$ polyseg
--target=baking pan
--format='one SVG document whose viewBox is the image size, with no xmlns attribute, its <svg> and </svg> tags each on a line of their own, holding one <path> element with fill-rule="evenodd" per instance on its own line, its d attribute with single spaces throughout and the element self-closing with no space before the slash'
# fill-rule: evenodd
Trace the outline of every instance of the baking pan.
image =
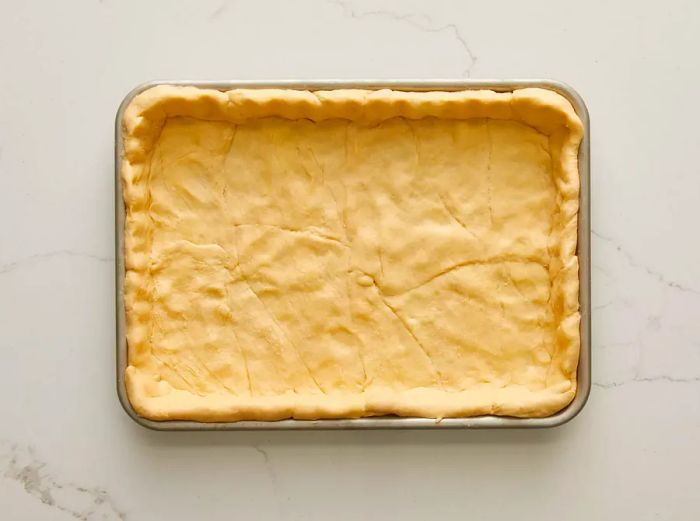
<svg viewBox="0 0 700 521">
<path fill-rule="evenodd" d="M 571 87 L 556 81 L 531 79 L 527 80 L 375 80 L 349 81 L 345 80 L 221 81 L 155 81 L 139 85 L 124 98 L 117 112 L 115 128 L 115 190 L 116 364 L 117 395 L 126 413 L 138 424 L 156 430 L 289 430 L 312 429 L 444 429 L 467 428 L 542 428 L 559 426 L 569 421 L 581 411 L 587 400 L 591 389 L 590 212 L 590 131 L 588 111 L 581 97 Z M 192 421 L 153 421 L 139 416 L 132 407 L 127 396 L 124 378 L 127 361 L 126 325 L 123 294 L 125 271 L 124 246 L 124 230 L 125 208 L 122 195 L 121 172 L 123 112 L 135 96 L 151 87 L 162 84 L 177 85 L 223 90 L 239 88 L 284 88 L 302 90 L 361 89 L 373 90 L 386 89 L 413 91 L 453 91 L 473 89 L 484 89 L 505 92 L 521 88 L 536 87 L 552 90 L 568 99 L 583 123 L 584 133 L 579 151 L 580 205 L 578 224 L 578 245 L 580 294 L 580 352 L 577 376 L 577 392 L 572 402 L 565 408 L 552 416 L 541 418 L 520 418 L 489 416 L 461 418 L 432 419 L 388 416 L 347 419 L 250 421 L 204 423 Z"/>
</svg>

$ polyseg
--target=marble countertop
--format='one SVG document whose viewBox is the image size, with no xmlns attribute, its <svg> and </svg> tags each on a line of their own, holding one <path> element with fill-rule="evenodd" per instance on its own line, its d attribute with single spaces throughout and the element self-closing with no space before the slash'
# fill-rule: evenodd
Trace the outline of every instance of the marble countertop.
<svg viewBox="0 0 700 521">
<path fill-rule="evenodd" d="M 248 1 L 154 2 L 84 0 L 72 2 L 5 2 L 0 10 L 0 450 L 0 502 L 3 519 L 61 520 L 320 519 L 588 519 L 696 520 L 700 509 L 697 479 L 700 468 L 700 240 L 699 104 L 700 70 L 697 2 L 553 2 L 345 1 L 259 2 Z M 136 83 L 159 78 L 233 79 L 324 78 L 463 78 L 551 77 L 571 83 L 588 102 L 592 124 L 593 299 L 594 388 L 584 412 L 565 427 L 542 431 L 404 432 L 155 433 L 135 425 L 119 407 L 114 388 L 114 317 L 113 124 L 117 104 Z"/>
</svg>

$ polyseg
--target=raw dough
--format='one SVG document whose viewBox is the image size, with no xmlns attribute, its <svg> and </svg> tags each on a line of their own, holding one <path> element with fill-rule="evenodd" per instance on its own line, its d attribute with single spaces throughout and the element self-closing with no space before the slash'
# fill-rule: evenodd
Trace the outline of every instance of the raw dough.
<svg viewBox="0 0 700 521">
<path fill-rule="evenodd" d="M 127 216 L 125 234 L 128 365 L 126 379 L 129 400 L 140 415 L 157 420 L 180 419 L 211 421 L 258 419 L 355 417 L 386 414 L 439 418 L 489 414 L 534 417 L 550 415 L 567 405 L 575 395 L 579 340 L 577 228 L 579 178 L 576 160 L 583 127 L 568 101 L 548 90 L 425 92 L 341 90 L 318 92 L 264 89 L 222 92 L 192 87 L 158 86 L 137 95 L 125 112 L 122 178 Z"/>
</svg>

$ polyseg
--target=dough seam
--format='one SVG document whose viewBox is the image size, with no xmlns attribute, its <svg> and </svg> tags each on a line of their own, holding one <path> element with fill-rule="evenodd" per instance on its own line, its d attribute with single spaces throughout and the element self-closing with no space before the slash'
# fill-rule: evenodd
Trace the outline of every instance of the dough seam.
<svg viewBox="0 0 700 521">
<path fill-rule="evenodd" d="M 203 421 L 297 417 L 348 417 L 386 413 L 434 417 L 465 416 L 488 412 L 521 416 L 546 416 L 562 408 L 572 399 L 575 392 L 579 339 L 572 332 L 578 322 L 578 278 L 571 266 L 576 263 L 576 223 L 578 208 L 578 172 L 576 164 L 577 150 L 583 134 L 582 125 L 569 103 L 558 94 L 540 89 L 524 89 L 508 93 L 481 91 L 415 93 L 383 90 L 377 91 L 346 90 L 313 92 L 270 89 L 253 90 L 239 89 L 225 93 L 191 87 L 157 86 L 138 95 L 126 110 L 123 118 L 124 154 L 122 161 L 122 182 L 126 206 L 125 255 L 127 270 L 125 293 L 129 362 L 126 377 L 129 400 L 140 415 L 155 419 L 193 419 Z M 517 404 L 495 394 L 481 403 L 474 403 L 468 392 L 460 399 L 447 403 L 429 389 L 415 389 L 395 393 L 393 397 L 375 396 L 363 387 L 362 397 L 330 397 L 328 403 L 306 402 L 304 397 L 251 397 L 235 396 L 236 400 L 212 398 L 209 405 L 174 389 L 166 399 L 147 390 L 154 384 L 138 367 L 148 356 L 157 358 L 153 348 L 153 296 L 155 288 L 152 273 L 153 220 L 150 210 L 152 199 L 150 178 L 161 132 L 170 117 L 185 117 L 205 121 L 228 121 L 235 125 L 261 118 L 307 119 L 314 122 L 340 118 L 372 126 L 393 118 L 404 118 L 416 138 L 411 121 L 427 118 L 450 119 L 484 119 L 489 136 L 489 147 L 493 147 L 490 126 L 492 120 L 515 120 L 549 137 L 549 153 L 558 201 L 546 250 L 550 257 L 547 266 L 550 284 L 549 306 L 552 310 L 555 342 L 545 383 L 549 382 L 555 363 L 560 371 L 558 391 L 541 395 L 533 392 Z M 347 222 L 317 157 L 313 156 L 325 186 L 333 199 L 347 240 Z M 452 219 L 466 231 L 473 234 L 450 208 L 442 194 L 437 194 Z M 557 161 L 552 148 L 553 135 L 565 133 Z M 303 230 L 287 230 L 291 233 L 307 233 L 321 240 L 344 241 Z M 436 275 L 410 291 L 460 267 L 459 265 Z M 233 148 L 237 132 L 235 126 L 224 162 Z M 492 222 L 490 163 L 489 156 L 489 214 Z M 247 360 L 245 366 L 250 393 L 252 386 Z M 236 338 L 241 355 L 245 360 L 245 349 Z M 505 265 L 515 290 L 521 292 Z M 381 288 L 372 277 L 381 298 L 385 298 Z M 349 142 L 347 125 L 345 144 L 347 156 Z M 238 226 L 277 226 L 259 223 Z M 426 350 L 403 323 L 421 349 Z M 353 306 L 348 290 L 348 306 Z"/>
</svg>

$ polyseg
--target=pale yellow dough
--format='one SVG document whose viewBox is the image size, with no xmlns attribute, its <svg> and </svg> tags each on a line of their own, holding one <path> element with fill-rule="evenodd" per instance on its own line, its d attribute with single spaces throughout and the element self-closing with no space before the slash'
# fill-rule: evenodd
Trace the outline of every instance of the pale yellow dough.
<svg viewBox="0 0 700 521">
<path fill-rule="evenodd" d="M 488 414 L 536 417 L 549 415 L 565 407 L 575 395 L 579 340 L 577 229 L 579 181 L 577 159 L 583 127 L 568 101 L 548 90 L 434 92 L 246 90 L 221 91 L 160 85 L 137 95 L 125 112 L 122 176 L 127 219 L 125 233 L 128 364 L 126 379 L 129 400 L 140 415 L 156 420 L 183 419 L 209 421 L 332 418 L 389 414 L 438 418 Z"/>
</svg>

